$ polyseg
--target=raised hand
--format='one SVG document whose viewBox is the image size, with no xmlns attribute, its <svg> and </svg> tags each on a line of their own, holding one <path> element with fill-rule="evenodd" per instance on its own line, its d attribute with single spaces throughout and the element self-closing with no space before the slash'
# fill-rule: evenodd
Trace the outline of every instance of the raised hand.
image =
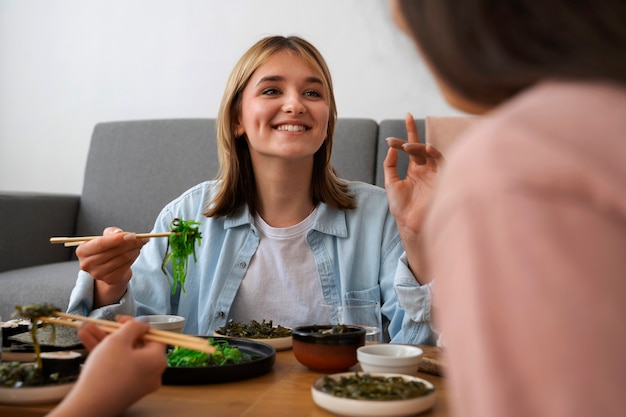
<svg viewBox="0 0 626 417">
<path fill-rule="evenodd" d="M 419 259 L 420 243 L 420 234 L 424 218 L 433 193 L 434 185 L 438 170 L 443 162 L 443 155 L 434 147 L 420 142 L 416 124 L 412 115 L 407 113 L 405 121 L 407 131 L 408 141 L 397 138 L 388 138 L 387 141 L 390 147 L 384 162 L 385 187 L 388 195 L 390 210 L 396 221 L 407 255 L 410 267 L 416 277 L 420 276 L 421 263 Z M 400 178 L 397 171 L 398 151 L 405 151 L 409 156 L 409 163 L 404 180 Z M 420 277 L 420 282 L 424 283 L 428 278 Z"/>
</svg>

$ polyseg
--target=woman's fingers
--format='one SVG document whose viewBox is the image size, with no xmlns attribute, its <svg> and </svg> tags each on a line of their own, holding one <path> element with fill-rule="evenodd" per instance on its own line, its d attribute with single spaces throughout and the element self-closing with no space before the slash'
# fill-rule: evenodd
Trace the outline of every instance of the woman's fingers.
<svg viewBox="0 0 626 417">
<path fill-rule="evenodd" d="M 83 345 L 90 351 L 106 337 L 107 333 L 100 329 L 99 327 L 92 323 L 85 323 L 78 331 L 77 333 Z"/>
</svg>

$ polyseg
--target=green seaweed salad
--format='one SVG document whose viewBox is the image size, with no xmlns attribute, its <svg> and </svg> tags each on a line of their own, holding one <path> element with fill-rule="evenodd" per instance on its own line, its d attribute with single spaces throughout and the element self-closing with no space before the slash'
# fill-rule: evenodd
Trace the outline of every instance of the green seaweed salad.
<svg viewBox="0 0 626 417">
<path fill-rule="evenodd" d="M 166 269 L 166 265 L 171 262 L 172 266 L 172 276 L 173 280 L 172 287 L 172 294 L 175 294 L 179 284 L 183 293 L 185 293 L 185 281 L 187 274 L 189 262 L 189 256 L 193 255 L 194 262 L 197 262 L 196 251 L 195 253 L 196 243 L 200 246 L 201 238 L 201 233 L 197 227 L 202 223 L 191 220 L 184 220 L 176 218 L 171 221 L 170 228 L 171 234 L 168 239 L 168 244 L 161 268 L 169 279 L 169 275 Z"/>
<path fill-rule="evenodd" d="M 207 353 L 180 347 L 175 347 L 167 351 L 167 362 L 169 367 L 194 367 L 221 366 L 234 364 L 238 364 L 251 361 L 258 357 L 241 351 L 238 347 L 230 346 L 226 340 L 216 340 L 210 337 L 208 340 L 211 345 L 215 346 L 216 350 L 212 355 Z"/>
</svg>

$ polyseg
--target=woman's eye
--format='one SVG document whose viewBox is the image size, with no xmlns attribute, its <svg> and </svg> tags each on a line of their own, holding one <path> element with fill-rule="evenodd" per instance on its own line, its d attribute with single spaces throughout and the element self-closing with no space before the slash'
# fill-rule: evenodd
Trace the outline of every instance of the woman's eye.
<svg viewBox="0 0 626 417">
<path fill-rule="evenodd" d="M 275 88 L 266 88 L 268 89 L 264 89 L 262 92 L 263 95 L 274 95 L 279 94 L 279 90 Z"/>
<path fill-rule="evenodd" d="M 310 97 L 321 98 L 322 96 L 322 95 L 319 91 L 313 90 L 309 90 L 304 93 L 305 96 Z"/>
</svg>

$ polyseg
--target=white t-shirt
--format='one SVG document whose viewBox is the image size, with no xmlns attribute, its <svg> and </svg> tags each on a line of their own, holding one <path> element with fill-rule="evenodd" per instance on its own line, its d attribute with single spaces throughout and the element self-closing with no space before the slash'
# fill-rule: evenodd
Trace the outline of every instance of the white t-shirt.
<svg viewBox="0 0 626 417">
<path fill-rule="evenodd" d="M 321 324 L 328 321 L 321 312 L 320 305 L 323 299 L 318 274 L 312 252 L 306 240 L 306 236 L 312 225 L 317 214 L 317 207 L 308 217 L 298 224 L 284 228 L 275 228 L 270 226 L 257 214 L 254 219 L 260 236 L 259 247 L 252 258 L 247 272 L 243 280 L 230 311 L 229 318 L 241 322 L 272 320 L 275 325 L 294 327 L 302 325 Z"/>
</svg>

